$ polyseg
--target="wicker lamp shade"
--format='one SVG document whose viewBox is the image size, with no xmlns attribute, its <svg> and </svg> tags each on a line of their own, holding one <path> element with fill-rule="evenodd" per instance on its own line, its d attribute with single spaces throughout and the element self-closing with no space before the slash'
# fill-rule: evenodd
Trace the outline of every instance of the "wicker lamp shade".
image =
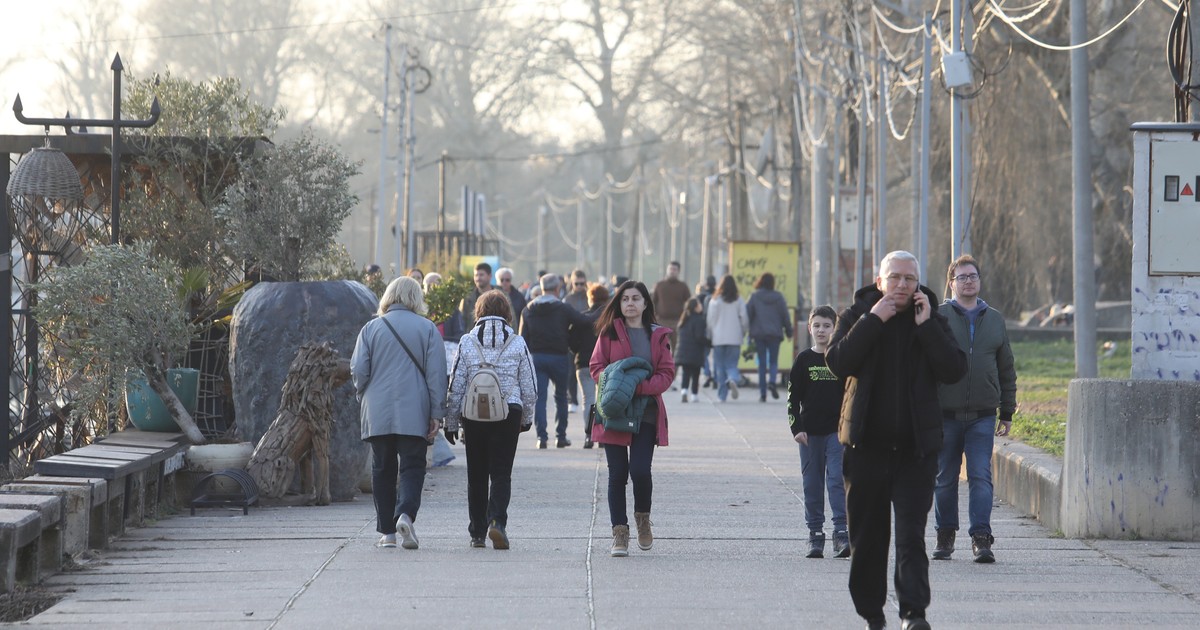
<svg viewBox="0 0 1200 630">
<path fill-rule="evenodd" d="M 83 201 L 83 191 L 78 171 L 67 156 L 60 150 L 47 147 L 38 147 L 23 156 L 10 176 L 7 192 L 11 197 L 32 196 L 74 201 Z"/>
</svg>

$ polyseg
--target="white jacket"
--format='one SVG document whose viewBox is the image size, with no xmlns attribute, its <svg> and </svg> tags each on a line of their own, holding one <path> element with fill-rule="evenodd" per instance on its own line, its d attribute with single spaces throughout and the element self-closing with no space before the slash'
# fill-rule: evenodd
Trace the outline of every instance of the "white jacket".
<svg viewBox="0 0 1200 630">
<path fill-rule="evenodd" d="M 521 405 L 523 409 L 522 426 L 532 422 L 537 398 L 537 390 L 533 363 L 524 339 L 516 334 L 501 317 L 489 316 L 477 321 L 472 329 L 460 339 L 452 370 L 447 399 L 447 430 L 458 431 L 460 426 L 463 399 L 470 379 L 483 361 L 493 364 L 500 379 L 500 384 L 508 403 Z M 501 356 L 499 351 L 510 336 L 514 337 Z M 473 337 L 477 344 L 467 337 Z"/>
<path fill-rule="evenodd" d="M 710 339 L 713 346 L 730 345 L 740 346 L 748 330 L 749 320 L 745 302 L 739 297 L 733 302 L 726 302 L 718 295 L 714 295 L 708 302 L 706 313 L 706 321 Z"/>
</svg>

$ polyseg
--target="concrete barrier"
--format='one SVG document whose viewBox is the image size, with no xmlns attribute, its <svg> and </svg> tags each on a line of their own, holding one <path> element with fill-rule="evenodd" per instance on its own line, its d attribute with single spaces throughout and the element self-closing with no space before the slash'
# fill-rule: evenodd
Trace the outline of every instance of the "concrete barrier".
<svg viewBox="0 0 1200 630">
<path fill-rule="evenodd" d="M 1068 421 L 1063 473 L 1062 531 L 1069 537 L 1098 538 L 1140 538 L 1162 540 L 1200 540 L 1200 477 L 1197 473 L 1197 457 L 1200 452 L 1200 382 L 1146 380 L 1076 379 L 1069 386 Z"/>
<path fill-rule="evenodd" d="M 994 494 L 1016 508 L 1034 517 L 1048 529 L 1061 530 L 1062 491 L 1061 478 L 1063 465 L 1061 460 L 1038 449 L 1017 441 L 1001 442 L 998 438 L 992 458 Z"/>
</svg>

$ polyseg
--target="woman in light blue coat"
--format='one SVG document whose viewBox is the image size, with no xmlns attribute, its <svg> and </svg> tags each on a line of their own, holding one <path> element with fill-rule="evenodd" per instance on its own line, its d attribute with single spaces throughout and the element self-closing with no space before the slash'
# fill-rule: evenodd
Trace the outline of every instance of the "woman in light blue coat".
<svg viewBox="0 0 1200 630">
<path fill-rule="evenodd" d="M 360 405 L 361 436 L 373 447 L 372 489 L 377 515 L 377 531 L 382 534 L 377 546 L 395 548 L 399 532 L 405 549 L 418 549 L 418 541 L 413 524 L 420 506 L 426 467 L 426 452 L 439 428 L 441 418 L 445 417 L 445 396 L 447 385 L 447 367 L 442 338 L 435 325 L 423 316 L 426 311 L 421 285 L 406 275 L 391 282 L 380 299 L 379 316 L 367 323 L 359 334 L 351 361 L 352 379 Z"/>
</svg>

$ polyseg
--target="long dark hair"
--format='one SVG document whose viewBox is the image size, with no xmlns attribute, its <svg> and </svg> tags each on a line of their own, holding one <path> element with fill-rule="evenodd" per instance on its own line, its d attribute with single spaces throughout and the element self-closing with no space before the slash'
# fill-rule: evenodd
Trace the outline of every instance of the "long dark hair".
<svg viewBox="0 0 1200 630">
<path fill-rule="evenodd" d="M 775 278 L 773 274 L 769 272 L 764 272 L 756 282 L 753 287 L 756 289 L 775 290 Z"/>
<path fill-rule="evenodd" d="M 725 303 L 731 303 L 736 301 L 739 293 L 736 282 L 732 275 L 727 274 L 722 277 L 720 282 L 717 294 Z"/>
<path fill-rule="evenodd" d="M 624 292 L 629 289 L 636 289 L 642 296 L 646 305 L 642 315 L 643 326 L 649 333 L 656 320 L 653 304 L 650 293 L 644 283 L 634 280 L 627 280 L 619 285 L 613 294 L 610 300 L 597 319 L 595 326 L 595 330 L 598 336 L 607 334 L 611 339 L 617 339 L 614 323 L 617 319 L 622 319 L 620 301 Z"/>
<path fill-rule="evenodd" d="M 695 312 L 695 307 L 700 304 L 700 300 L 694 296 L 687 299 L 684 307 L 684 311 L 679 319 L 678 326 L 681 330 L 687 320 L 694 316 L 704 316 L 701 314 Z"/>
</svg>

